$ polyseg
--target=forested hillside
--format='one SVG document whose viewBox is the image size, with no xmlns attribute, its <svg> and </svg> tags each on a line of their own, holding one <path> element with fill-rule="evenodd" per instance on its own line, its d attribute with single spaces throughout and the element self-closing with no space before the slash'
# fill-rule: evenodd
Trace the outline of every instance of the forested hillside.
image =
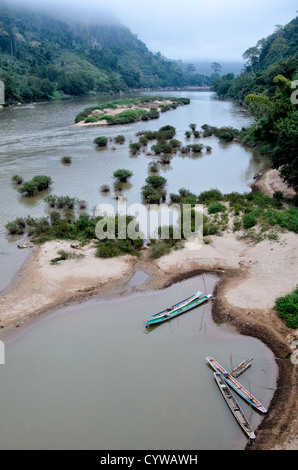
<svg viewBox="0 0 298 470">
<path fill-rule="evenodd" d="M 273 34 L 266 38 L 259 40 L 257 44 L 244 52 L 243 57 L 247 61 L 245 69 L 241 75 L 235 78 L 232 74 L 227 74 L 214 81 L 213 88 L 219 96 L 228 97 L 242 101 L 244 100 L 246 95 L 250 93 L 264 93 L 269 97 L 274 95 L 275 89 L 273 82 L 274 77 L 281 74 L 290 80 L 298 79 L 298 17 L 297 17 L 285 26 L 277 26 L 276 30 Z"/>
<path fill-rule="evenodd" d="M 234 99 L 250 107 L 256 119 L 256 124 L 242 133 L 242 143 L 259 147 L 262 153 L 270 155 L 274 168 L 279 168 L 282 176 L 289 186 L 298 191 L 298 106 L 297 93 L 298 83 L 293 82 L 298 79 L 298 19 L 297 17 L 285 26 L 278 26 L 275 32 L 266 39 L 262 39 L 253 47 L 244 52 L 243 56 L 247 61 L 246 68 L 239 77 L 234 78 L 232 74 L 228 74 L 214 81 L 212 88 L 221 97 Z"/>
<path fill-rule="evenodd" d="M 202 75 L 186 73 L 182 71 L 177 62 L 166 59 L 160 53 L 154 54 L 149 51 L 145 44 L 134 35 L 124 26 L 119 24 L 109 25 L 97 23 L 72 26 L 44 14 L 22 10 L 16 10 L 0 5 L 0 79 L 6 83 L 6 103 L 18 101 L 24 102 L 60 98 L 70 95 L 79 96 L 92 91 L 99 93 L 116 93 L 120 91 L 125 92 L 135 88 L 182 87 L 188 85 L 200 85 L 209 84 L 208 78 Z"/>
</svg>

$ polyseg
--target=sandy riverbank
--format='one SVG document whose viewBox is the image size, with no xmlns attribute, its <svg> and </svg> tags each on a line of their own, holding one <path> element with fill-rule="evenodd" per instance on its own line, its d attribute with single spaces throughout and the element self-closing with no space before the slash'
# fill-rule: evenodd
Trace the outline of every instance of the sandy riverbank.
<svg viewBox="0 0 298 470">
<path fill-rule="evenodd" d="M 156 108 L 160 113 L 161 111 L 160 106 L 165 106 L 173 104 L 171 100 L 165 100 L 161 101 L 155 100 L 156 101 L 149 102 L 145 105 L 140 103 L 137 105 L 123 105 L 125 106 L 118 105 L 115 109 L 111 108 L 108 108 L 104 110 L 99 110 L 97 109 L 92 112 L 89 117 L 93 117 L 96 118 L 100 116 L 102 117 L 106 115 L 112 116 L 116 116 L 121 113 L 128 110 L 141 109 L 145 112 L 149 112 L 151 107 Z M 102 119 L 96 122 L 85 122 L 85 120 L 80 121 L 72 125 L 72 127 L 97 127 L 106 126 L 110 124 L 106 119 Z"/>
<path fill-rule="evenodd" d="M 261 191 L 271 197 L 273 197 L 274 192 L 279 191 L 283 192 L 285 198 L 290 198 L 295 196 L 295 191 L 287 186 L 280 177 L 278 169 L 267 169 L 258 176 L 252 185 L 255 190 Z"/>
<path fill-rule="evenodd" d="M 1 294 L 0 319 L 0 339 L 15 331 L 16 326 L 20 328 L 29 321 L 46 312 L 72 301 L 82 300 L 94 295 L 111 292 L 115 295 L 130 290 L 128 283 L 136 270 L 145 271 L 150 277 L 139 289 L 160 288 L 203 272 L 215 272 L 221 277 L 215 293 L 213 308 L 213 318 L 218 323 L 230 323 L 242 333 L 259 338 L 274 352 L 279 369 L 278 389 L 298 381 L 298 367 L 292 364 L 290 358 L 292 341 L 298 337 L 278 319 L 273 309 L 276 298 L 293 290 L 297 284 L 298 274 L 297 251 L 297 236 L 292 233 L 281 234 L 279 241 L 265 240 L 256 245 L 246 240 L 239 240 L 232 231 L 221 237 L 212 235 L 210 244 L 199 247 L 189 242 L 183 250 L 176 251 L 155 261 L 149 259 L 147 251 L 143 251 L 139 259 L 127 255 L 116 259 L 100 259 L 95 257 L 95 249 L 92 244 L 81 249 L 71 248 L 70 243 L 62 241 L 52 242 L 33 248 L 31 258 L 18 274 L 12 285 Z M 267 414 L 258 430 L 254 449 L 290 449 L 298 447 L 297 430 L 297 387 L 286 387 L 276 391 Z M 51 266 L 50 260 L 56 257 L 59 249 L 63 249 L 83 254 L 84 258 L 67 260 Z"/>
</svg>

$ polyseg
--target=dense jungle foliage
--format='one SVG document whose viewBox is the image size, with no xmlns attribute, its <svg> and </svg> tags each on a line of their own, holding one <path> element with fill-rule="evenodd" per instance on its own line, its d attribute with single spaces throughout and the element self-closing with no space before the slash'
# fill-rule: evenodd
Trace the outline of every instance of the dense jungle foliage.
<svg viewBox="0 0 298 470">
<path fill-rule="evenodd" d="M 243 143 L 254 146 L 258 146 L 261 152 L 270 156 L 274 167 L 279 169 L 282 176 L 287 184 L 298 191 L 298 104 L 297 96 L 298 81 L 298 16 L 285 26 L 277 26 L 275 32 L 267 38 L 261 39 L 255 47 L 251 47 L 243 54 L 243 58 L 247 60 L 247 65 L 241 75 L 235 78 L 232 74 L 228 74 L 214 81 L 212 88 L 220 97 L 234 99 L 245 105 L 249 106 L 256 119 L 256 124 L 245 132 L 242 139 Z"/>
<path fill-rule="evenodd" d="M 58 99 L 70 96 L 82 96 L 92 91 L 96 93 L 111 93 L 126 92 L 132 89 L 172 87 L 181 87 L 191 85 L 206 85 L 211 83 L 211 79 L 193 71 L 184 72 L 178 63 L 167 59 L 159 53 L 155 54 L 151 53 L 143 42 L 136 37 L 128 28 L 120 24 L 116 25 L 100 24 L 100 17 L 98 20 L 99 24 L 84 24 L 73 26 L 44 14 L 23 10 L 16 10 L 0 5 L 0 80 L 5 81 L 6 95 L 6 103 Z"/>
</svg>

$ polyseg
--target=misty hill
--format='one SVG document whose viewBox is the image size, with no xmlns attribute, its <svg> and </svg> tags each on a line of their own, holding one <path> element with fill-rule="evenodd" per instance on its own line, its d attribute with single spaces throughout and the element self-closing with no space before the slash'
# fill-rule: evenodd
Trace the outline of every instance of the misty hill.
<svg viewBox="0 0 298 470">
<path fill-rule="evenodd" d="M 184 72 L 176 61 L 168 60 L 159 53 L 154 54 L 149 51 L 146 45 L 121 24 L 100 24 L 100 17 L 97 23 L 68 24 L 44 13 L 15 9 L 0 5 L 0 79 L 6 83 L 6 102 L 26 102 L 84 95 L 91 91 L 98 93 L 111 93 L 126 92 L 132 89 L 175 87 L 210 84 L 210 79 L 202 75 Z"/>
<path fill-rule="evenodd" d="M 256 45 L 249 48 L 243 55 L 247 62 L 243 72 L 236 78 L 229 74 L 223 76 L 214 82 L 213 89 L 217 92 L 219 96 L 232 98 L 243 101 L 248 93 L 264 93 L 270 97 L 274 95 L 276 86 L 275 88 L 273 81 L 274 77 L 280 74 L 292 81 L 298 79 L 298 19 L 297 17 L 284 26 L 277 26 L 275 32 L 266 38 L 260 39 Z"/>
</svg>

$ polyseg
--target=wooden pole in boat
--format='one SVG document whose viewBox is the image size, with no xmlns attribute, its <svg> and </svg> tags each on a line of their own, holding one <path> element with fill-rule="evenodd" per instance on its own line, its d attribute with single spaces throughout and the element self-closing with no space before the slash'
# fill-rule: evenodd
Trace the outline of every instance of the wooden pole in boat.
<svg viewBox="0 0 298 470">
<path fill-rule="evenodd" d="M 204 273 L 202 273 L 202 277 L 205 291 L 205 295 L 207 295 L 206 284 L 205 285 Z"/>
</svg>

